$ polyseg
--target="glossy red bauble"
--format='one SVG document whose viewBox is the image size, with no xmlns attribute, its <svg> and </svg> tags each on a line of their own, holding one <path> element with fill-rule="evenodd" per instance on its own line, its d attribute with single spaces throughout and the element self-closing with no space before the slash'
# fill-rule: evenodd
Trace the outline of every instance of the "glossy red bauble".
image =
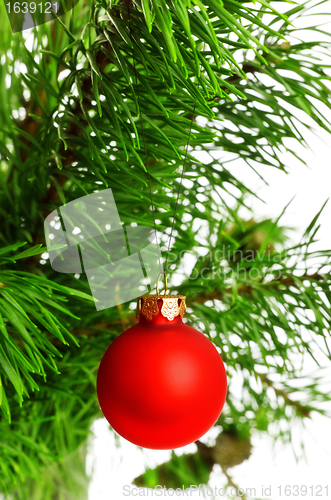
<svg viewBox="0 0 331 500">
<path fill-rule="evenodd" d="M 158 300 L 159 313 L 149 321 L 140 313 L 139 322 L 116 338 L 106 352 L 101 362 L 97 379 L 97 390 L 100 406 L 106 418 L 115 431 L 130 442 L 142 447 L 154 449 L 172 449 L 184 446 L 198 439 L 206 433 L 218 419 L 225 402 L 227 387 L 226 372 L 220 355 L 213 344 L 201 333 L 182 322 L 181 315 L 176 316 L 172 321 L 161 315 L 162 300 Z"/>
</svg>

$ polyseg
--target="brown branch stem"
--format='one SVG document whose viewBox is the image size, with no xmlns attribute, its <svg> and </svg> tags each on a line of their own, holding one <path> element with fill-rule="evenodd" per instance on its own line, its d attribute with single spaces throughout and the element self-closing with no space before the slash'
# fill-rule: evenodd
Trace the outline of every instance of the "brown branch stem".
<svg viewBox="0 0 331 500">
<path fill-rule="evenodd" d="M 200 294 L 191 301 L 199 303 L 204 303 L 209 300 L 223 300 L 227 296 L 231 295 L 233 292 L 232 288 L 228 288 L 223 290 L 214 290 L 210 292 Z M 280 286 L 287 286 L 285 287 L 297 286 L 296 282 L 292 277 L 288 276 L 283 276 L 279 279 L 274 279 L 267 283 L 261 281 L 259 284 L 270 287 L 274 288 L 278 288 Z M 325 280 L 323 276 L 317 273 L 311 274 L 304 273 L 302 276 L 298 276 L 297 279 L 301 281 L 308 280 L 321 281 Z M 238 295 L 250 295 L 255 288 L 249 285 L 244 284 L 238 287 Z"/>
</svg>

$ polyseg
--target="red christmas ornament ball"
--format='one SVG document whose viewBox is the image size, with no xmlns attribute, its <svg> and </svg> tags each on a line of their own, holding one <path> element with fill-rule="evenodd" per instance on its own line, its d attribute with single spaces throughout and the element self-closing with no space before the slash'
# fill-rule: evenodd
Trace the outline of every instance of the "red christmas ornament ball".
<svg viewBox="0 0 331 500">
<path fill-rule="evenodd" d="M 110 345 L 102 359 L 97 376 L 97 392 L 100 405 L 104 415 L 114 430 L 127 440 L 139 446 L 152 449 L 172 449 L 184 446 L 195 441 L 205 434 L 216 422 L 224 406 L 227 390 L 226 372 L 220 355 L 213 344 L 200 332 L 182 322 L 180 314 L 171 321 L 161 314 L 162 298 L 156 301 L 159 312 L 150 320 L 140 314 L 138 323 L 121 334 Z"/>
</svg>

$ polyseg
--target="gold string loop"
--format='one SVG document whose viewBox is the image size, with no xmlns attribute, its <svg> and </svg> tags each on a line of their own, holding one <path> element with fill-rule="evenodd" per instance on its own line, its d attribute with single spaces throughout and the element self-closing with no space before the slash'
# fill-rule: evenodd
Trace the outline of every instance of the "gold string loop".
<svg viewBox="0 0 331 500">
<path fill-rule="evenodd" d="M 164 296 L 166 296 L 167 292 L 167 276 L 165 272 L 161 272 L 158 277 L 156 285 L 156 292 L 159 297 L 159 286 L 158 288 L 159 282 L 161 275 L 164 275 L 165 281 L 165 287 Z"/>
<path fill-rule="evenodd" d="M 128 1 L 127 7 L 129 30 L 129 34 L 132 47 L 132 55 L 136 89 L 137 97 L 137 117 L 140 117 L 141 126 L 143 143 L 145 155 L 145 162 L 144 164 L 147 172 L 151 203 L 153 219 L 153 224 L 156 237 L 156 242 L 158 253 L 160 268 L 162 268 L 161 261 L 160 249 L 158 244 L 154 205 L 152 192 L 150 170 L 149 172 L 147 149 L 146 145 L 143 121 L 140 104 L 140 97 L 137 74 L 136 63 L 134 49 L 135 46 L 132 34 L 131 23 L 131 16 L 130 1 Z M 190 122 L 190 125 L 183 164 L 175 207 L 169 239 L 167 252 L 163 268 L 164 271 L 160 273 L 157 282 L 156 291 L 159 296 L 158 288 L 158 284 L 161 274 L 164 274 L 165 280 L 165 291 L 164 296 L 166 296 L 167 290 L 167 279 L 165 271 L 166 270 L 170 248 L 179 201 L 188 153 L 188 148 L 190 141 L 193 125 L 194 118 L 196 117 L 196 113 L 197 99 L 194 103 L 193 111 Z M 197 90 L 199 90 L 200 83 L 198 83 Z"/>
</svg>

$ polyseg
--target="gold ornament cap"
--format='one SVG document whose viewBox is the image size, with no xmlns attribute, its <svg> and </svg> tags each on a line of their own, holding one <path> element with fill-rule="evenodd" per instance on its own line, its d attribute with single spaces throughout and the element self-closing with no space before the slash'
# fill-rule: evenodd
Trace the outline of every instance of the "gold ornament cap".
<svg viewBox="0 0 331 500">
<path fill-rule="evenodd" d="M 181 295 L 167 295 L 167 279 L 165 273 L 160 273 L 157 281 L 156 290 L 157 294 L 150 294 L 138 297 L 137 310 L 137 318 L 141 313 L 147 320 L 151 320 L 160 313 L 164 317 L 171 321 L 180 314 L 182 318 L 186 311 L 186 297 Z M 158 285 L 161 274 L 164 274 L 165 278 L 165 290 L 164 295 L 159 295 Z M 162 305 L 160 311 L 159 309 L 158 300 L 162 300 Z"/>
<path fill-rule="evenodd" d="M 144 296 L 140 296 L 138 299 L 137 315 L 138 317 L 141 313 L 146 319 L 150 320 L 160 312 L 162 316 L 166 317 L 167 319 L 171 321 L 180 314 L 182 318 L 186 311 L 186 297 L 181 295 L 167 295 L 149 294 Z M 162 300 L 162 306 L 160 310 L 159 309 L 158 300 Z"/>
</svg>

